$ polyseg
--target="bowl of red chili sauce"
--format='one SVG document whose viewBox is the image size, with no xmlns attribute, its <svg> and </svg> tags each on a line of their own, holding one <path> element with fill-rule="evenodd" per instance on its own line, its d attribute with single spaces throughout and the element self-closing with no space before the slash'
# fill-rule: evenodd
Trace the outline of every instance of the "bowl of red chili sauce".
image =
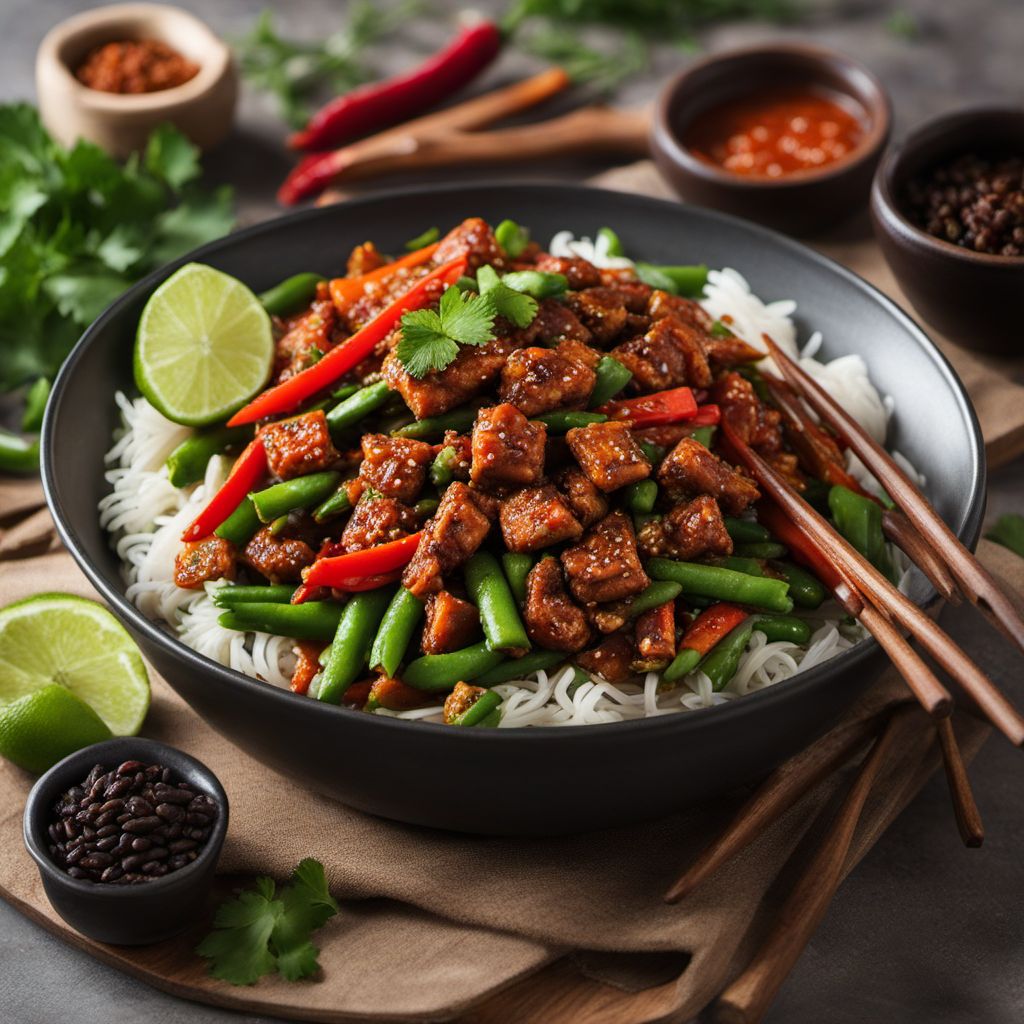
<svg viewBox="0 0 1024 1024">
<path fill-rule="evenodd" d="M 683 199 L 728 211 L 795 234 L 818 234 L 847 218 L 866 204 L 873 173 L 890 133 L 891 107 L 882 85 L 866 68 L 841 53 L 800 44 L 782 44 L 731 51 L 700 61 L 669 81 L 661 94 L 652 124 L 651 150 L 662 173 Z"/>
<path fill-rule="evenodd" d="M 187 11 L 161 4 L 134 3 L 105 6 L 86 11 L 57 24 L 45 37 L 36 56 L 36 81 L 41 115 L 50 133 L 66 146 L 81 137 L 96 143 L 119 158 L 141 148 L 155 126 L 170 121 L 204 150 L 221 141 L 231 127 L 237 95 L 237 74 L 228 46 L 201 21 Z"/>
</svg>

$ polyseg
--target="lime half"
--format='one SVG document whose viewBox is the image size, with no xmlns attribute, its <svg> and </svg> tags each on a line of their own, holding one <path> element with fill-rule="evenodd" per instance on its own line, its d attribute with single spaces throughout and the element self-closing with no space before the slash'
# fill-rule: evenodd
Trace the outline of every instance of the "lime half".
<svg viewBox="0 0 1024 1024">
<path fill-rule="evenodd" d="M 154 291 L 141 314 L 136 338 L 134 365 L 135 382 L 146 399 L 171 421 L 190 426 L 202 426 L 224 420 L 262 389 L 270 377 L 274 347 L 270 318 L 254 293 L 237 279 L 205 265 L 191 262 L 178 270 Z"/>
<path fill-rule="evenodd" d="M 135 735 L 141 727 L 150 702 L 150 687 L 146 668 L 134 640 L 107 609 L 94 602 L 70 595 L 44 594 L 17 602 L 0 610 L 0 713 L 12 702 L 57 683 L 86 703 L 115 735 Z"/>
<path fill-rule="evenodd" d="M 0 708 L 0 755 L 30 772 L 40 775 L 66 756 L 78 750 L 111 737 L 110 729 L 89 706 L 63 686 L 53 683 Z"/>
</svg>

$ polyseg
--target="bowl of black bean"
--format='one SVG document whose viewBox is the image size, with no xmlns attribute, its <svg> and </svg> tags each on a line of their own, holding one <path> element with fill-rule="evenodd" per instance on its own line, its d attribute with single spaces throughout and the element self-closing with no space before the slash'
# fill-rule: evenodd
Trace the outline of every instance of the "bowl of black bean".
<svg viewBox="0 0 1024 1024">
<path fill-rule="evenodd" d="M 962 346 L 998 354 L 1020 353 L 1019 313 L 1024 287 L 1024 106 L 971 108 L 944 115 L 923 124 L 886 155 L 876 173 L 872 189 L 871 210 L 876 237 L 893 272 L 915 309 L 930 323 Z"/>
<path fill-rule="evenodd" d="M 96 940 L 119 945 L 142 945 L 161 941 L 189 927 L 204 910 L 227 827 L 228 801 L 222 786 L 209 768 L 185 753 L 155 741 L 135 737 L 113 739 L 83 749 L 62 760 L 38 780 L 29 795 L 24 815 L 24 837 L 27 849 L 38 866 L 45 891 L 56 912 L 76 930 Z"/>
</svg>

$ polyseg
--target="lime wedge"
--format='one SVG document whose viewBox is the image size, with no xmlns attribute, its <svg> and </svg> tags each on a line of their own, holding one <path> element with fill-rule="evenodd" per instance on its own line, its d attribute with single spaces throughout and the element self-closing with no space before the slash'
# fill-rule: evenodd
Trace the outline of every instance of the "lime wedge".
<svg viewBox="0 0 1024 1024">
<path fill-rule="evenodd" d="M 223 421 L 262 389 L 270 377 L 274 346 L 270 318 L 254 293 L 237 279 L 203 264 L 191 263 L 179 269 L 154 291 L 141 314 L 136 338 L 134 365 L 135 382 L 146 399 L 168 419 L 189 426 L 201 426 Z"/>
<path fill-rule="evenodd" d="M 37 774 L 43 773 L 66 756 L 78 750 L 111 737 L 111 731 L 90 707 L 64 687 L 55 682 L 0 708 L 0 755 L 27 771 Z"/>
<path fill-rule="evenodd" d="M 44 594 L 17 602 L 0 610 L 0 711 L 13 702 L 57 682 L 87 704 L 115 735 L 134 735 L 140 730 L 151 698 L 147 671 L 135 642 L 110 612 L 97 603 L 70 595 Z"/>
</svg>

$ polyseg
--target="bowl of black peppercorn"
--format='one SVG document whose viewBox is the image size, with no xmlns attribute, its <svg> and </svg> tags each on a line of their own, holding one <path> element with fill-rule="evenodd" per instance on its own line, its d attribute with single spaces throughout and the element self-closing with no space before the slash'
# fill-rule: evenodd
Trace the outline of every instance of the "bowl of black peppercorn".
<svg viewBox="0 0 1024 1024">
<path fill-rule="evenodd" d="M 1021 301 L 1024 296 L 1024 106 L 975 107 L 944 114 L 916 128 L 885 156 L 874 177 L 870 209 L 876 238 L 889 265 L 915 310 L 929 323 L 962 346 L 997 355 L 1020 355 L 1022 348 L 1019 327 Z"/>
<path fill-rule="evenodd" d="M 29 794 L 24 815 L 24 843 L 38 867 L 46 895 L 59 915 L 77 931 L 95 940 L 116 945 L 143 945 L 163 941 L 190 926 L 204 914 L 228 822 L 228 798 L 214 773 L 190 755 L 161 743 L 137 737 L 112 739 L 75 752 L 41 776 Z"/>
</svg>

